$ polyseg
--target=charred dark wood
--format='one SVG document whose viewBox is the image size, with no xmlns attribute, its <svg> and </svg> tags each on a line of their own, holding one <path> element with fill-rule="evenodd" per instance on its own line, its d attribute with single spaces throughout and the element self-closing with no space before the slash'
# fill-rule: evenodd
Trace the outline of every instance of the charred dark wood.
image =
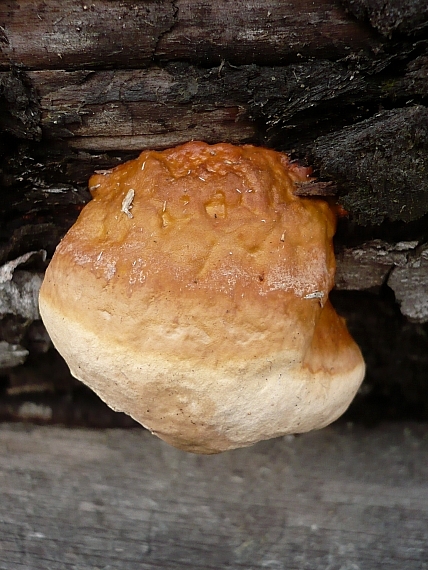
<svg viewBox="0 0 428 570">
<path fill-rule="evenodd" d="M 344 5 L 360 20 L 364 21 L 368 20 L 372 26 L 382 34 L 389 37 L 395 34 L 418 34 L 424 32 L 428 27 L 428 5 L 425 0 L 408 0 L 405 2 L 394 0 L 342 0 Z"/>
<path fill-rule="evenodd" d="M 0 124 L 3 132 L 11 134 L 22 139 L 32 139 L 39 140 L 41 136 L 39 108 L 36 94 L 27 80 L 25 75 L 15 70 L 13 71 L 0 73 Z"/>
<path fill-rule="evenodd" d="M 344 66 L 326 61 L 319 61 L 284 67 L 258 68 L 254 66 L 235 68 L 226 65 L 206 70 L 183 64 L 170 64 L 163 68 L 112 72 L 71 71 L 28 72 L 27 76 L 40 98 L 41 125 L 46 139 L 64 138 L 70 146 L 87 150 L 108 151 L 165 147 L 193 138 L 202 138 L 211 142 L 225 139 L 234 142 L 258 141 L 271 144 L 281 138 L 282 144 L 292 144 L 297 140 L 296 132 L 299 128 L 301 145 L 307 130 L 310 139 L 328 123 L 330 130 L 335 107 L 342 106 L 341 123 L 347 109 L 353 119 L 366 113 L 354 109 L 357 101 L 361 106 L 370 96 L 367 81 Z"/>
<path fill-rule="evenodd" d="M 171 66 L 167 69 L 153 68 L 147 70 L 90 72 L 82 71 L 69 73 L 61 71 L 29 72 L 28 77 L 39 94 L 42 117 L 41 124 L 46 140 L 64 139 L 71 148 L 88 151 L 111 151 L 142 150 L 146 148 L 164 148 L 197 138 L 212 142 L 225 139 L 235 142 L 243 142 L 256 139 L 256 127 L 246 115 L 244 104 L 246 93 L 238 94 L 238 82 L 230 91 L 218 75 L 218 69 L 207 71 L 187 66 Z"/>
<path fill-rule="evenodd" d="M 322 176 L 334 178 L 344 188 L 346 193 L 341 200 L 344 207 L 349 210 L 360 223 L 380 223 L 385 219 L 411 221 L 420 217 L 428 212 L 428 109 L 422 105 L 414 107 L 384 111 L 356 125 L 346 127 L 339 131 L 317 139 L 313 146 L 313 154 Z"/>
</svg>

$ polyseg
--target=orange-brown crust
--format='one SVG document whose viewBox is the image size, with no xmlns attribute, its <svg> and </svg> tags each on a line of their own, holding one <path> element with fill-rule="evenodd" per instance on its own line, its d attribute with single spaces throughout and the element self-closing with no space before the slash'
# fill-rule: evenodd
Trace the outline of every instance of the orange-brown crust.
<svg viewBox="0 0 428 570">
<path fill-rule="evenodd" d="M 130 315 L 121 332 L 123 339 L 132 336 L 139 319 L 138 306 L 152 304 L 179 315 L 189 315 L 194 304 L 202 304 L 206 318 L 212 310 L 212 319 L 234 323 L 237 319 L 250 320 L 253 313 L 255 330 L 267 316 L 274 321 L 282 308 L 293 302 L 293 329 L 299 322 L 314 321 L 333 284 L 335 265 L 332 244 L 335 222 L 329 207 L 324 201 L 298 198 L 293 195 L 294 182 L 308 179 L 308 169 L 301 170 L 289 163 L 286 155 L 250 146 L 238 147 L 226 144 L 210 146 L 198 141 L 162 152 L 146 151 L 136 160 L 123 164 L 108 174 L 95 174 L 89 182 L 94 198 L 85 208 L 78 220 L 59 246 L 48 275 L 60 264 L 60 271 L 69 273 L 60 280 L 70 283 L 77 279 L 76 289 L 92 275 L 97 279 L 81 303 L 87 306 L 80 317 L 97 330 L 101 325 L 90 309 L 107 300 L 99 296 L 98 288 L 108 293 L 116 308 L 123 303 L 123 314 L 132 303 L 135 318 Z M 74 305 L 65 297 L 61 310 L 73 318 Z M 135 193 L 127 214 L 123 210 L 123 202 L 130 189 Z M 283 334 L 278 332 L 278 347 L 271 341 L 271 351 L 282 350 Z M 236 353 L 227 339 L 224 355 L 230 357 Z"/>
</svg>

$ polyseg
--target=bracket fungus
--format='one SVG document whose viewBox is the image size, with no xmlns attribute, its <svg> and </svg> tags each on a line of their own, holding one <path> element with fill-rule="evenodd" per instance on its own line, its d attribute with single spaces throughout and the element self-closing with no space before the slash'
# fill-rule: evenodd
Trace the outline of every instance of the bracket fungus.
<svg viewBox="0 0 428 570">
<path fill-rule="evenodd" d="M 345 412 L 363 379 L 365 367 L 361 352 L 327 298 L 334 283 L 335 263 L 332 241 L 336 217 L 326 201 L 296 196 L 296 187 L 309 181 L 310 170 L 291 163 L 285 154 L 252 146 L 191 142 L 166 151 L 144 151 L 139 158 L 92 176 L 89 183 L 93 196 L 58 247 L 49 266 L 40 293 L 40 312 L 53 342 L 67 362 L 73 375 L 88 385 L 112 408 L 127 413 L 162 439 L 183 450 L 209 454 L 252 444 L 262 439 L 324 427 Z"/>
</svg>

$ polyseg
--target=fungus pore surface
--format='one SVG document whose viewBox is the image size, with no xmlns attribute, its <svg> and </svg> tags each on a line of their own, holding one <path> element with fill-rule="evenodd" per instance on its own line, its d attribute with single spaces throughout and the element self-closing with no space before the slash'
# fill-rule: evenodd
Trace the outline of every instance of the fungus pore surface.
<svg viewBox="0 0 428 570">
<path fill-rule="evenodd" d="M 40 294 L 40 313 L 55 346 L 67 361 L 73 375 L 91 387 L 114 409 L 126 412 L 164 440 L 188 452 L 213 453 L 251 444 L 259 440 L 323 427 L 341 415 L 351 401 L 365 374 L 361 353 L 327 298 L 334 283 L 335 263 L 332 241 L 336 217 L 326 201 L 296 197 L 296 184 L 309 181 L 309 170 L 291 163 L 285 154 L 262 148 L 193 142 L 166 151 L 144 151 L 137 159 L 91 177 L 89 185 L 93 197 L 60 244 L 48 268 Z"/>
</svg>

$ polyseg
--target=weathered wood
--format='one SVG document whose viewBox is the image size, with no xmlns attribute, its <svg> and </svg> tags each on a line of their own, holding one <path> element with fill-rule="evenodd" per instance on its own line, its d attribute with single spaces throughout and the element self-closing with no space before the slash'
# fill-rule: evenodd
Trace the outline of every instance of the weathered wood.
<svg viewBox="0 0 428 570">
<path fill-rule="evenodd" d="M 366 363 L 366 378 L 360 390 L 346 414 L 347 419 L 369 425 L 376 425 L 379 421 L 403 419 L 427 422 L 428 418 L 427 380 L 428 360 L 428 344 L 427 325 L 411 322 L 402 316 L 390 288 L 386 286 L 377 291 L 346 291 L 334 290 L 330 295 L 331 300 L 339 314 L 345 318 L 350 331 L 362 350 Z"/>
<path fill-rule="evenodd" d="M 175 9 L 172 1 L 161 2 L 150 0 L 143 2 L 126 2 L 102 0 L 92 0 L 88 2 L 76 2 L 69 0 L 59 3 L 54 0 L 34 3 L 30 0 L 21 0 L 17 2 L 0 2 L 1 48 L 0 65 L 7 69 L 11 66 L 30 68 L 56 68 L 88 66 L 119 66 L 146 65 L 151 62 L 159 40 L 175 23 Z"/>
<path fill-rule="evenodd" d="M 342 63 L 319 60 L 281 67 L 273 66 L 260 68 L 253 66 L 232 67 L 227 64 L 218 67 L 203 69 L 182 63 L 136 70 L 97 71 L 83 70 L 75 72 L 60 70 L 21 73 L 21 77 L 38 99 L 44 137 L 49 140 L 65 139 L 70 146 L 91 150 L 125 150 L 163 147 L 182 141 L 184 137 L 193 138 L 204 135 L 211 142 L 226 137 L 242 142 L 249 140 L 272 143 L 280 141 L 283 148 L 292 148 L 298 140 L 301 147 L 310 145 L 325 130 L 329 131 L 342 129 L 345 118 L 355 123 L 367 116 L 367 111 L 362 108 L 375 96 L 390 99 L 411 96 L 422 99 L 428 88 L 426 78 L 428 58 L 418 56 L 400 73 L 396 73 L 393 81 L 384 75 L 369 75 L 355 70 Z M 10 74 L 5 72 L 3 76 L 4 90 L 12 99 L 15 91 L 8 87 Z"/>
<path fill-rule="evenodd" d="M 401 312 L 413 320 L 422 322 L 428 320 L 428 246 L 425 244 L 417 249 L 410 257 L 405 265 L 393 269 L 387 283 L 393 290 L 400 305 Z"/>
<path fill-rule="evenodd" d="M 392 289 L 400 305 L 401 313 L 414 321 L 424 322 L 428 320 L 428 248 L 427 244 L 419 246 L 418 241 L 389 244 L 380 240 L 375 240 L 354 248 L 346 248 L 339 252 L 337 261 L 336 288 L 340 290 L 378 290 L 386 285 Z"/>
<path fill-rule="evenodd" d="M 3 570 L 52 570 L 108 568 L 112 570 L 153 570 L 158 568 L 200 570 L 225 568 L 261 570 L 268 568 L 278 570 L 348 569 L 423 570 L 428 558 L 428 431 L 425 425 L 388 424 L 373 431 L 344 425 L 293 438 L 281 438 L 217 456 L 199 457 L 175 450 L 143 430 L 90 431 L 4 425 L 0 427 L 0 565 Z"/>
<path fill-rule="evenodd" d="M 379 47 L 380 42 L 369 28 L 348 17 L 340 3 L 333 0 L 294 0 L 285 3 L 278 0 L 269 0 L 264 2 L 236 0 L 232 2 L 221 0 L 207 3 L 188 0 L 165 1 L 151 0 L 143 2 L 96 0 L 85 2 L 46 0 L 41 4 L 29 0 L 7 1 L 0 3 L 1 48 L 0 65 L 7 69 L 10 65 L 33 69 L 50 68 L 138 67 L 158 60 L 186 60 L 209 65 L 218 65 L 223 59 L 235 64 L 264 63 L 283 63 L 295 59 L 299 56 L 335 59 L 347 56 L 352 52 L 368 52 Z"/>
<path fill-rule="evenodd" d="M 217 0 L 208 4 L 195 2 L 191 0 L 176 0 L 176 24 L 160 39 L 155 56 L 166 60 L 184 59 L 207 65 L 218 64 L 224 59 L 236 65 L 254 63 L 265 66 L 267 60 L 272 64 L 281 64 L 303 57 L 311 57 L 335 59 L 348 56 L 350 52 L 369 53 L 379 47 L 378 39 L 369 28 L 348 18 L 341 4 L 333 0 L 293 0 L 289 2 L 278 0 L 268 0 L 262 3 L 256 0 L 247 1 L 239 0 L 232 3 L 225 0 Z"/>
<path fill-rule="evenodd" d="M 265 136 L 262 124 L 266 123 L 269 139 L 273 128 L 279 126 L 287 129 L 287 138 L 283 143 L 293 144 L 295 136 L 291 131 L 297 116 L 301 132 L 304 113 L 312 112 L 323 105 L 341 104 L 345 108 L 367 100 L 367 80 L 341 65 L 326 60 L 283 67 L 257 68 L 253 66 L 234 68 L 226 65 L 205 70 L 184 64 L 177 64 L 140 70 L 66 72 L 61 70 L 28 72 L 25 77 L 40 99 L 41 126 L 46 139 L 65 139 L 71 147 L 88 150 L 111 151 L 166 147 L 194 138 L 203 138 L 209 142 L 228 140 L 232 142 L 262 142 Z M 320 117 L 316 124 L 319 133 L 320 123 L 328 117 Z M 313 132 L 308 135 L 313 139 Z"/>
<path fill-rule="evenodd" d="M 428 55 L 421 55 L 409 62 L 406 66 L 406 70 L 405 75 L 401 78 L 395 78 L 391 83 L 391 81 L 384 84 L 384 92 L 392 96 L 393 100 L 399 100 L 408 99 L 409 96 L 419 96 L 425 98 L 428 96 Z"/>
<path fill-rule="evenodd" d="M 30 72 L 27 76 L 40 97 L 41 125 L 47 140 L 65 139 L 72 148 L 88 151 L 108 151 L 141 150 L 148 148 L 164 148 L 183 143 L 191 139 L 201 139 L 211 142 L 222 140 L 237 142 L 256 140 L 256 128 L 245 114 L 245 108 L 241 103 L 242 97 L 236 97 L 237 88 L 230 94 L 217 75 L 218 69 L 207 72 L 186 66 L 184 69 L 164 69 L 158 68 L 147 70 L 90 72 L 86 71 L 70 72 L 56 71 Z"/>
<path fill-rule="evenodd" d="M 392 269 L 397 266 L 402 266 L 406 265 L 409 253 L 414 251 L 418 244 L 417 241 L 409 242 L 401 242 L 397 244 L 389 244 L 380 240 L 374 240 L 353 248 L 345 248 L 338 251 L 337 255 L 336 288 L 343 290 L 359 290 L 379 288 L 386 283 Z"/>
</svg>

